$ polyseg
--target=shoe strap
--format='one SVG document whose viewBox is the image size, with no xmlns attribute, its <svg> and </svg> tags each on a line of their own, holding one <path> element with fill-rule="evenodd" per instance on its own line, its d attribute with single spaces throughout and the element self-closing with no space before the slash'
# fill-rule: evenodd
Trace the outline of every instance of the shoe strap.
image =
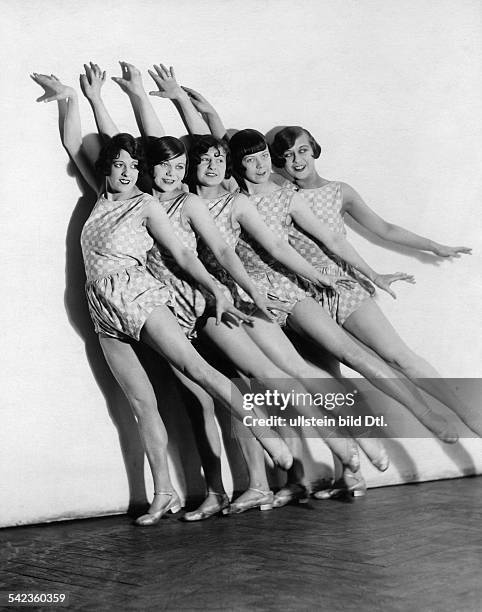
<svg viewBox="0 0 482 612">
<path fill-rule="evenodd" d="M 262 490 L 257 488 L 251 487 L 250 487 L 247 489 L 258 493 L 263 495 L 267 495 L 271 493 L 271 491 L 270 489 L 266 490 Z"/>
<path fill-rule="evenodd" d="M 154 491 L 154 496 L 161 495 L 168 495 L 172 497 L 174 496 L 174 491 L 172 490 L 160 490 L 158 491 Z"/>
</svg>

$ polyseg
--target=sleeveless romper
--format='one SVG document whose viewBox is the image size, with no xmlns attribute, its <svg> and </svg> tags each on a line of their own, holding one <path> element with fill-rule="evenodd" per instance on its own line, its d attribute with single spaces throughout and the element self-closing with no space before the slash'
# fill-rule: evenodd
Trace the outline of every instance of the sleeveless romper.
<svg viewBox="0 0 482 612">
<path fill-rule="evenodd" d="M 234 250 L 238 241 L 241 229 L 238 223 L 234 221 L 232 215 L 234 203 L 239 192 L 227 193 L 217 198 L 210 200 L 205 200 L 211 215 L 217 228 L 226 244 Z M 228 272 L 220 265 L 207 245 L 201 240 L 198 246 L 198 254 L 200 259 L 206 268 L 213 277 L 218 287 L 229 301 L 238 307 L 241 302 L 238 286 Z M 212 295 L 203 290 L 209 309 L 212 309 L 214 303 Z"/>
<path fill-rule="evenodd" d="M 171 305 L 171 292 L 167 285 L 155 279 L 146 269 L 146 252 L 153 246 L 153 241 L 144 224 L 144 208 L 154 199 L 150 195 L 143 193 L 129 199 L 113 201 L 100 196 L 82 230 L 81 243 L 87 279 L 85 287 L 90 315 L 97 333 L 106 336 L 123 340 L 131 339 L 139 340 L 141 330 L 150 313 L 158 306 Z"/>
<path fill-rule="evenodd" d="M 279 325 L 283 327 L 290 313 L 297 303 L 303 300 L 311 295 L 311 288 L 303 289 L 298 276 L 287 269 L 270 255 L 250 236 L 243 232 L 236 249 L 248 273 L 260 292 L 268 298 L 279 302 L 288 307 L 289 312 L 276 311 L 274 315 Z M 249 196 L 250 201 L 255 205 L 265 223 L 276 236 L 288 242 L 288 233 L 291 225 L 290 208 L 294 192 L 289 189 L 281 188 L 267 195 L 253 195 Z"/>
<path fill-rule="evenodd" d="M 185 274 L 175 261 L 170 252 L 156 243 L 147 254 L 147 268 L 155 278 L 171 287 L 173 298 L 173 309 L 179 324 L 188 338 L 191 339 L 195 337 L 194 329 L 198 318 L 204 313 L 206 302 L 197 284 Z M 176 236 L 183 245 L 196 253 L 197 240 L 195 234 L 184 215 L 184 205 L 191 194 L 183 193 L 173 199 L 165 201 L 158 200 L 158 204 L 163 207 L 169 218 Z"/>
<path fill-rule="evenodd" d="M 358 275 L 352 266 L 339 260 L 333 254 L 292 224 L 289 234 L 290 243 L 307 261 L 321 272 L 338 276 L 344 274 L 350 276 L 356 280 L 357 284 L 351 289 L 340 287 L 337 293 L 313 287 L 313 296 L 339 325 L 343 325 L 349 316 L 358 309 L 361 304 L 373 294 L 374 290 L 368 280 Z M 312 189 L 298 189 L 290 183 L 292 189 L 297 191 L 307 203 L 311 210 L 331 231 L 347 235 L 341 211 L 343 199 L 342 194 L 342 185 L 338 182 L 330 182 L 321 187 Z M 368 287 L 370 291 L 366 289 L 360 283 Z"/>
</svg>

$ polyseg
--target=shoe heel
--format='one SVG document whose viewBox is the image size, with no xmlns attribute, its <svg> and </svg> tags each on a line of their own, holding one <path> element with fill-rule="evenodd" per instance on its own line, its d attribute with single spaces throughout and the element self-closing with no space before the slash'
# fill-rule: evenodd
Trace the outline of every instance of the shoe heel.
<svg viewBox="0 0 482 612">
<path fill-rule="evenodd" d="M 259 508 L 261 511 L 265 511 L 272 510 L 273 508 L 273 503 L 268 503 L 266 504 L 261 504 L 259 507 Z"/>
<path fill-rule="evenodd" d="M 367 492 L 366 488 L 362 489 L 354 489 L 351 493 L 353 497 L 362 497 L 366 496 Z"/>
<path fill-rule="evenodd" d="M 172 513 L 170 514 L 175 514 L 181 511 L 182 507 L 180 503 L 176 503 L 178 504 L 175 504 L 168 510 Z"/>
<path fill-rule="evenodd" d="M 227 507 L 222 509 L 221 514 L 224 516 L 226 516 L 230 514 L 230 508 L 229 506 Z"/>
<path fill-rule="evenodd" d="M 298 501 L 299 504 L 307 504 L 309 502 L 309 498 L 307 497 L 303 497 L 305 498 L 299 498 Z"/>
</svg>

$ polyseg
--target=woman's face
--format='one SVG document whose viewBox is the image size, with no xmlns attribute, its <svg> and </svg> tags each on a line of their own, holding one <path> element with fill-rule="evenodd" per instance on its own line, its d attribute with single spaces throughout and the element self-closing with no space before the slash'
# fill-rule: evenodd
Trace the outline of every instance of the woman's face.
<svg viewBox="0 0 482 612">
<path fill-rule="evenodd" d="M 210 147 L 206 153 L 202 154 L 196 170 L 196 179 L 198 184 L 202 186 L 214 186 L 218 185 L 224 180 L 226 171 L 226 152 L 220 147 Z"/>
<path fill-rule="evenodd" d="M 288 174 L 292 178 L 295 180 L 308 178 L 315 170 L 315 161 L 312 148 L 307 135 L 303 134 L 297 138 L 293 146 L 285 151 L 283 155 L 285 160 L 284 169 Z"/>
<path fill-rule="evenodd" d="M 112 193 L 126 193 L 133 189 L 136 184 L 139 175 L 138 164 L 138 160 L 132 158 L 128 152 L 122 149 L 116 158 L 112 161 L 110 174 L 106 178 L 108 191 Z"/>
<path fill-rule="evenodd" d="M 262 151 L 256 153 L 244 156 L 241 163 L 244 170 L 243 178 L 251 183 L 260 184 L 268 181 L 271 173 L 271 158 L 267 147 Z"/>
<path fill-rule="evenodd" d="M 186 155 L 183 154 L 175 158 L 161 162 L 155 165 L 153 169 L 153 179 L 156 187 L 159 191 L 166 192 L 171 192 L 181 188 L 181 184 L 184 178 L 186 170 Z"/>
</svg>

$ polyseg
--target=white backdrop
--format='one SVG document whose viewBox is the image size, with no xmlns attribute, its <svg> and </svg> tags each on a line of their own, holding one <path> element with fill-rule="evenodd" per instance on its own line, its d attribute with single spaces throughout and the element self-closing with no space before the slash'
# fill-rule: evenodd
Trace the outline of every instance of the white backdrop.
<svg viewBox="0 0 482 612">
<path fill-rule="evenodd" d="M 350 182 L 383 217 L 439 241 L 474 246 L 474 255 L 446 263 L 403 249 L 386 249 L 353 233 L 353 244 L 381 271 L 405 270 L 416 274 L 417 286 L 398 286 L 398 301 L 379 295 L 379 302 L 410 346 L 424 355 L 447 377 L 480 377 L 482 359 L 481 324 L 481 225 L 480 200 L 482 67 L 481 62 L 481 3 L 475 0 L 263 0 L 134 0 L 66 2 L 61 0 L 0 0 L 3 57 L 8 58 L 1 72 L 2 168 L 2 222 L 0 226 L 3 265 L 2 334 L 2 424 L 0 436 L 0 526 L 121 511 L 144 495 L 142 457 L 132 418 L 104 363 L 89 321 L 83 297 L 83 276 L 78 239 L 92 201 L 84 197 L 59 142 L 56 104 L 35 104 L 41 90 L 27 77 L 31 71 L 53 73 L 74 86 L 83 63 L 92 59 L 113 75 L 119 75 L 118 60 L 131 61 L 144 71 L 156 61 L 175 65 L 180 82 L 200 90 L 218 107 L 228 127 L 253 127 L 265 132 L 277 124 L 303 124 L 317 136 L 324 150 L 318 164 L 324 177 Z M 366 468 L 371 485 L 480 472 L 480 441 L 468 440 L 448 449 L 432 439 L 392 442 L 395 464 L 383 477 Z M 198 462 L 176 392 L 167 380 L 160 386 L 172 423 L 174 482 L 186 496 L 202 491 Z M 122 131 L 136 130 L 127 98 L 112 81 L 105 86 L 105 102 Z M 176 113 L 168 101 L 153 99 L 168 134 L 184 133 Z M 85 133 L 95 130 L 89 107 L 84 99 L 80 101 Z M 324 450 L 315 443 L 315 459 L 329 461 Z M 232 486 L 230 471 L 225 465 L 227 487 Z"/>
</svg>

